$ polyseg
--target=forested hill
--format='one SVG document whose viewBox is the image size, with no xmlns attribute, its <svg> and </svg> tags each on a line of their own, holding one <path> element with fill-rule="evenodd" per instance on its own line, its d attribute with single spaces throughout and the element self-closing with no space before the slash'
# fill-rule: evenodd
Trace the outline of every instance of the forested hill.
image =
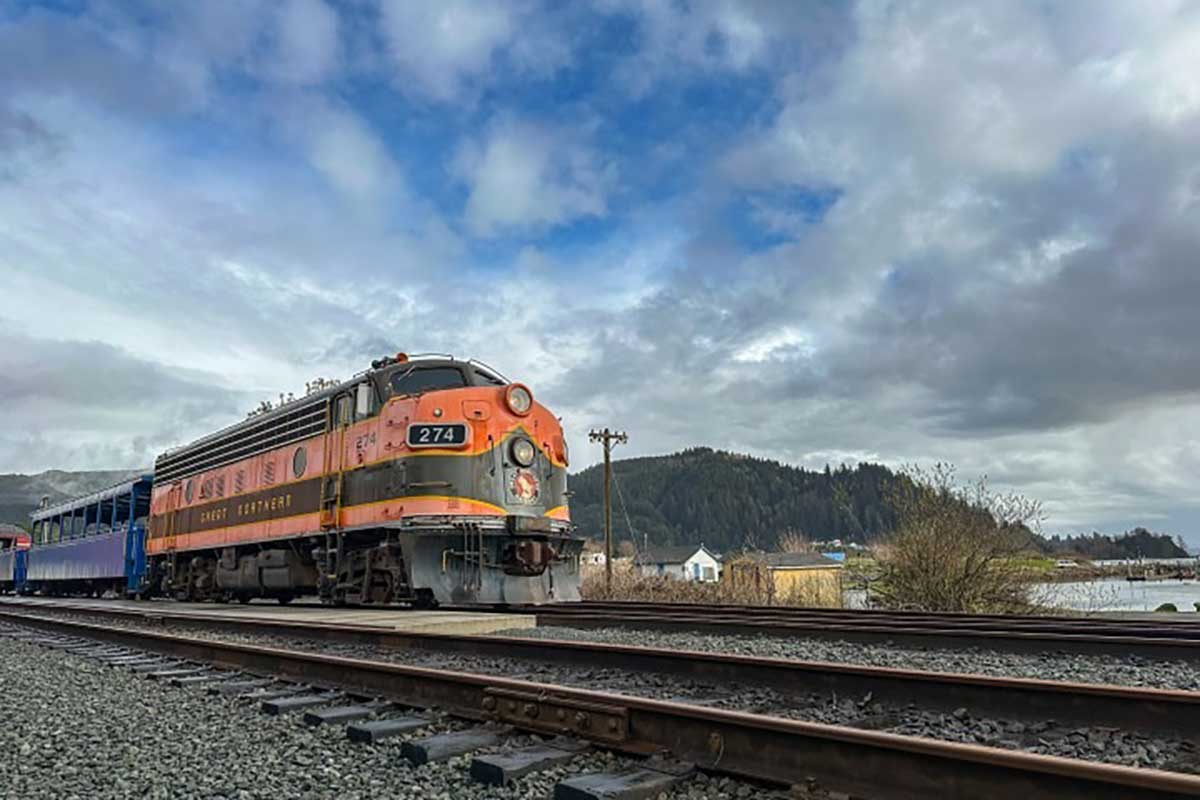
<svg viewBox="0 0 1200 800">
<path fill-rule="evenodd" d="M 1151 532 L 1141 526 L 1118 536 L 1095 533 L 1064 537 L 1054 536 L 1046 541 L 1049 551 L 1066 556 L 1077 556 L 1090 559 L 1183 558 L 1189 556 L 1182 538 L 1172 539 L 1171 535 Z"/>
<path fill-rule="evenodd" d="M 614 489 L 614 540 L 635 539 L 641 547 L 645 535 L 652 544 L 679 544 L 700 542 L 720 552 L 751 547 L 774 549 L 781 535 L 795 530 L 814 540 L 835 539 L 865 543 L 893 529 L 894 515 L 886 502 L 887 484 L 898 476 L 883 465 L 867 464 L 814 472 L 764 459 L 695 447 L 675 454 L 614 461 L 614 471 L 619 493 Z M 570 477 L 571 515 L 583 536 L 600 537 L 603 529 L 603 468 L 599 464 Z"/>
<path fill-rule="evenodd" d="M 110 486 L 141 472 L 128 470 L 75 472 L 58 470 L 51 470 L 33 475 L 17 474 L 0 474 L 0 522 L 25 526 L 30 525 L 29 513 L 37 507 L 42 497 L 48 497 L 52 504 Z"/>
</svg>

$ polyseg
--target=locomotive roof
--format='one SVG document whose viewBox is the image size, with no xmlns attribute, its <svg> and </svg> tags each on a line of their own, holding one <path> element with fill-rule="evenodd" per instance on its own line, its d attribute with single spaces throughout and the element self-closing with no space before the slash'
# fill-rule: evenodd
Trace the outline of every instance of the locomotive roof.
<svg viewBox="0 0 1200 800">
<path fill-rule="evenodd" d="M 497 370 L 473 359 L 461 360 L 445 354 L 420 354 L 406 357 L 405 361 L 386 359 L 387 363 L 360 372 L 348 379 L 279 405 L 266 412 L 251 416 L 185 444 L 164 451 L 156 460 L 156 468 L 162 460 L 261 425 L 267 425 L 283 416 L 312 409 L 315 405 L 324 404 L 327 399 L 369 378 L 384 372 L 396 372 L 398 367 L 411 366 L 424 368 L 452 366 L 494 375 L 501 380 L 508 382 Z"/>
</svg>

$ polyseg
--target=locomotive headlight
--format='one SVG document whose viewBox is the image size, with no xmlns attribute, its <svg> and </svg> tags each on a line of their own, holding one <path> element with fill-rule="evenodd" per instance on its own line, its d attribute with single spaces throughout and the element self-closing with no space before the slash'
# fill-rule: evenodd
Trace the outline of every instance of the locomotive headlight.
<svg viewBox="0 0 1200 800">
<path fill-rule="evenodd" d="M 526 416 L 530 411 L 533 403 L 531 392 L 524 386 L 520 384 L 512 384 L 508 386 L 505 395 L 506 403 L 511 411 L 518 416 Z"/>
<path fill-rule="evenodd" d="M 532 443 L 528 439 L 522 438 L 516 438 L 511 445 L 510 452 L 513 459 L 519 466 L 528 467 L 533 464 L 536 454 L 536 449 Z"/>
</svg>

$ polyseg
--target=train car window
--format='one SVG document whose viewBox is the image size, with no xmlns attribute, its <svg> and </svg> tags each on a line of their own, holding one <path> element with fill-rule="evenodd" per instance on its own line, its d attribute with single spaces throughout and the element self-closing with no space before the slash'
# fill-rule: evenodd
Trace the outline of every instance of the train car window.
<svg viewBox="0 0 1200 800">
<path fill-rule="evenodd" d="M 350 421 L 350 400 L 348 395 L 342 395 L 337 399 L 336 412 L 336 418 L 341 425 L 347 425 Z"/>
<path fill-rule="evenodd" d="M 372 384 L 364 382 L 358 385 L 356 390 L 355 411 L 355 416 L 356 420 L 360 420 L 370 415 L 372 410 L 373 402 L 373 395 Z"/>
<path fill-rule="evenodd" d="M 430 367 L 421 369 L 415 368 L 397 373 L 391 377 L 391 389 L 394 395 L 410 395 L 439 390 L 463 387 L 467 385 L 464 374 L 460 369 L 452 367 Z"/>
</svg>

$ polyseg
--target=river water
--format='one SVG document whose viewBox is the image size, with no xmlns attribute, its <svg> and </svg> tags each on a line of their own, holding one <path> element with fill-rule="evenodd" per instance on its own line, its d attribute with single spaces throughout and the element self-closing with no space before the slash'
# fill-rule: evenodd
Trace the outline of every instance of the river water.
<svg viewBox="0 0 1200 800">
<path fill-rule="evenodd" d="M 1173 603 L 1180 612 L 1196 613 L 1194 603 L 1200 602 L 1200 582 L 1193 580 L 1172 580 L 1131 582 L 1123 578 L 1107 578 L 1092 581 L 1038 584 L 1034 597 L 1052 607 L 1088 612 L 1111 611 L 1153 611 L 1164 603 Z M 846 590 L 844 598 L 846 608 L 866 608 L 867 594 L 861 590 Z"/>
</svg>

